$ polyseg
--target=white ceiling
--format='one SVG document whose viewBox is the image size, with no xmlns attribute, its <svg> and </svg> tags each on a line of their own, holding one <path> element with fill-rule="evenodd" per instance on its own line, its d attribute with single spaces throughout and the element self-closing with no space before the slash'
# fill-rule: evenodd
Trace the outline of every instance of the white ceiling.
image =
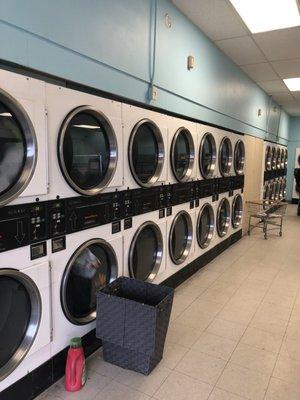
<svg viewBox="0 0 300 400">
<path fill-rule="evenodd" d="M 242 20 L 232 5 L 229 0 L 172 0 L 175 5 L 196 25 L 255 82 L 278 102 L 289 114 L 300 116 L 300 92 L 290 92 L 282 80 L 286 78 L 300 77 L 300 27 L 291 28 L 262 33 L 252 34 Z"/>
</svg>

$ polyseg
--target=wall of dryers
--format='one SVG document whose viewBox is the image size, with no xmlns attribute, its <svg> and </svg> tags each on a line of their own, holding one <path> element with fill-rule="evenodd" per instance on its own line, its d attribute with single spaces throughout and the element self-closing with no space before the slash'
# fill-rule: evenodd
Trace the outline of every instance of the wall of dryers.
<svg viewBox="0 0 300 400">
<path fill-rule="evenodd" d="M 290 131 L 288 147 L 289 156 L 288 160 L 288 164 L 287 187 L 287 199 L 291 201 L 293 186 L 294 178 L 295 154 L 295 149 L 300 147 L 300 117 L 291 117 L 290 120 Z"/>
<path fill-rule="evenodd" d="M 153 80 L 154 85 L 158 87 L 158 99 L 153 105 L 175 112 L 262 138 L 286 144 L 288 137 L 288 115 L 283 111 L 252 81 L 207 38 L 204 34 L 176 9 L 170 0 L 157 0 L 157 21 L 155 25 L 155 0 L 86 0 L 45 1 L 33 0 L 3 0 L 0 4 L 0 35 L 1 39 L 0 58 L 63 78 L 91 86 L 148 104 L 149 83 Z M 192 72 L 187 70 L 187 55 L 195 55 L 196 67 Z M 165 14 L 170 14 L 172 25 L 169 29 L 165 23 Z M 154 59 L 154 43 L 156 43 L 156 55 Z M 262 110 L 262 115 L 258 117 L 258 109 Z"/>
</svg>

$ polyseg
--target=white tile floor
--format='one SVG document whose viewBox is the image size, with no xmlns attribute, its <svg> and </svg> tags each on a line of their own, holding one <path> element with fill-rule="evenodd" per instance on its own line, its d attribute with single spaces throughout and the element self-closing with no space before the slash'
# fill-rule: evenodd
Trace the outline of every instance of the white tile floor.
<svg viewBox="0 0 300 400">
<path fill-rule="evenodd" d="M 284 228 L 284 237 L 271 236 L 266 242 L 260 232 L 244 238 L 178 288 L 175 297 L 171 321 L 166 344 L 164 359 L 160 364 L 148 377 L 110 365 L 103 361 L 99 352 L 87 360 L 89 379 L 84 389 L 80 393 L 72 394 L 64 392 L 62 380 L 38 398 L 45 400 L 79 399 L 90 400 L 145 400 L 150 398 L 160 400 L 290 400 L 300 399 L 300 248 L 299 244 L 300 218 L 295 217 L 295 207 L 289 206 Z"/>
</svg>

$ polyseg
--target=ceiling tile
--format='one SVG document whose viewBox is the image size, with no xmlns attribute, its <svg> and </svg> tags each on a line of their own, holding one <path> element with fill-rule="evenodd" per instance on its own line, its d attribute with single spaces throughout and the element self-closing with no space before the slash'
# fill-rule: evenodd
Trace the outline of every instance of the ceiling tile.
<svg viewBox="0 0 300 400">
<path fill-rule="evenodd" d="M 241 67 L 254 81 L 262 81 L 273 80 L 277 80 L 278 78 L 277 74 L 275 73 L 269 63 L 261 63 L 257 64 L 245 65 Z"/>
<path fill-rule="evenodd" d="M 263 82 L 258 82 L 259 86 L 268 93 L 270 94 L 278 92 L 284 92 L 288 93 L 289 91 L 283 81 L 278 79 L 278 80 L 267 81 Z"/>
<path fill-rule="evenodd" d="M 173 2 L 178 9 L 182 12 L 196 25 L 210 38 L 213 40 L 217 40 L 246 35 L 248 34 L 247 29 L 234 9 L 227 0 L 188 0 L 190 1 L 182 0 L 173 0 Z"/>
<path fill-rule="evenodd" d="M 280 77 L 285 78 L 287 78 L 300 77 L 300 58 L 296 58 L 296 59 L 277 61 L 275 61 L 271 62 L 271 63 L 273 67 Z"/>
<path fill-rule="evenodd" d="M 300 117 L 300 102 L 292 101 L 287 101 L 289 102 L 284 102 L 282 105 L 283 107 L 289 114 L 294 115 L 299 115 Z"/>
<path fill-rule="evenodd" d="M 272 97 L 277 103 L 282 105 L 285 102 L 293 102 L 294 100 L 294 99 L 291 93 L 287 92 L 274 92 L 273 94 L 272 92 Z"/>
<path fill-rule="evenodd" d="M 293 27 L 295 28 L 284 29 L 273 31 L 255 34 L 253 36 L 254 40 L 264 53 L 268 60 L 271 61 L 289 59 L 295 58 L 295 55 L 300 55 L 300 27 Z"/>
<path fill-rule="evenodd" d="M 219 48 L 233 60 L 236 64 L 240 65 L 253 64 L 262 62 L 266 61 L 265 57 L 260 50 L 256 45 L 253 40 L 250 36 L 245 36 L 243 37 L 223 40 L 215 42 Z"/>
<path fill-rule="evenodd" d="M 300 101 L 300 91 L 295 91 L 297 92 L 292 92 L 292 96 L 298 101 Z"/>
</svg>

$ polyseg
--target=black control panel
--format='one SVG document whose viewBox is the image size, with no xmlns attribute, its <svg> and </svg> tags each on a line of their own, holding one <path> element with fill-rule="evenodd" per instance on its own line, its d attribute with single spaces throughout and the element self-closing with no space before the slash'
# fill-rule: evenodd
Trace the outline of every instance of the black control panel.
<svg viewBox="0 0 300 400">
<path fill-rule="evenodd" d="M 47 202 L 41 202 L 39 203 L 33 203 L 21 205 L 9 206 L 0 208 L 0 252 L 9 250 L 46 240 L 48 236 L 47 211 Z"/>
<path fill-rule="evenodd" d="M 189 183 L 179 184 L 175 184 L 173 185 L 172 196 L 172 205 L 176 205 L 188 202 L 194 200 L 194 183 L 192 182 L 187 182 Z"/>
</svg>

